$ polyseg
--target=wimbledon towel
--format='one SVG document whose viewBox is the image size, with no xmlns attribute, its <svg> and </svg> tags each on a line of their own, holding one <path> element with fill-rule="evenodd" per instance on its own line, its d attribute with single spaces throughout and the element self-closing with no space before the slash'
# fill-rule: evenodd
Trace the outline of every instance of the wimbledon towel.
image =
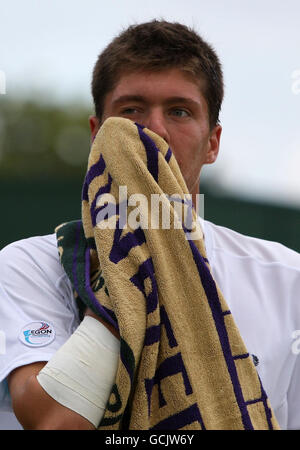
<svg viewBox="0 0 300 450">
<path fill-rule="evenodd" d="M 56 229 L 61 261 L 72 283 L 80 305 L 89 306 L 107 323 L 111 324 L 120 334 L 120 356 L 115 382 L 99 429 L 150 429 L 155 430 L 200 429 L 279 429 L 278 425 L 251 358 L 243 342 L 226 303 L 211 274 L 206 255 L 202 231 L 194 209 L 184 208 L 181 217 L 178 208 L 179 200 L 186 201 L 189 193 L 175 158 L 164 140 L 146 128 L 122 118 L 108 118 L 101 127 L 92 145 L 82 195 L 82 220 L 63 224 Z M 169 230 L 162 226 L 151 226 L 151 219 L 158 219 L 152 201 L 159 195 L 170 216 Z M 193 216 L 192 233 L 185 220 L 187 210 Z"/>
</svg>

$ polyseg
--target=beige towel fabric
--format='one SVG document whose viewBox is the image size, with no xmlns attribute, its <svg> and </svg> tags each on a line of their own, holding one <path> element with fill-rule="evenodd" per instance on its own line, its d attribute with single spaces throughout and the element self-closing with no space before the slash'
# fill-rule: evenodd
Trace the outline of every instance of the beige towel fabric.
<svg viewBox="0 0 300 450">
<path fill-rule="evenodd" d="M 64 224 L 56 229 L 61 261 L 73 284 L 79 302 L 92 308 L 105 322 L 113 325 L 120 334 L 121 346 L 119 362 L 115 382 L 99 429 L 187 430 L 192 429 L 279 429 L 278 425 L 251 358 L 244 344 L 223 296 L 212 277 L 207 259 L 201 226 L 189 201 L 189 193 L 175 158 L 164 139 L 144 127 L 122 118 L 110 118 L 105 121 L 92 144 L 82 196 L 82 220 Z M 162 226 L 162 219 L 153 205 L 160 198 L 160 209 L 168 212 L 167 227 Z M 189 213 L 194 221 L 185 225 Z"/>
</svg>

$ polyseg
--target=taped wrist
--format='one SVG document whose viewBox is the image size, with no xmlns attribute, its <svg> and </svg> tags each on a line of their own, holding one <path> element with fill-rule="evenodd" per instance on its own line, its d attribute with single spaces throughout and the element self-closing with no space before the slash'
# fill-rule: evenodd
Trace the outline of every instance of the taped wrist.
<svg viewBox="0 0 300 450">
<path fill-rule="evenodd" d="M 108 398 L 115 380 L 120 350 L 120 342 L 101 322 L 90 316 L 85 316 L 82 322 L 72 335 L 54 355 L 37 375 L 37 380 L 42 387 L 53 399 L 84 417 L 88 420 L 97 428 L 103 416 Z"/>
</svg>

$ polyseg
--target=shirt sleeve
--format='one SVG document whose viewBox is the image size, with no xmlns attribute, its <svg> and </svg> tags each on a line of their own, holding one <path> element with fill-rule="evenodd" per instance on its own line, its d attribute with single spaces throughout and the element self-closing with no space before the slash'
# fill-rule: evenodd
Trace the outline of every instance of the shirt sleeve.
<svg viewBox="0 0 300 450">
<path fill-rule="evenodd" d="M 79 324 L 79 319 L 70 283 L 60 263 L 54 235 L 50 235 L 22 240 L 9 245 L 0 251 L 0 383 L 0 410 L 6 410 L 8 398 L 5 380 L 9 373 L 17 367 L 40 361 L 48 361 L 75 330 Z"/>
</svg>

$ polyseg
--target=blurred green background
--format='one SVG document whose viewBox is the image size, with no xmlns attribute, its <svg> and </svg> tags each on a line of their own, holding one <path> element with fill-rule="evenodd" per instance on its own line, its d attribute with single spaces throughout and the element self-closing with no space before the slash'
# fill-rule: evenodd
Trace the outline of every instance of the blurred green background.
<svg viewBox="0 0 300 450">
<path fill-rule="evenodd" d="M 1 95 L 0 100 L 0 181 L 1 227 L 0 248 L 13 241 L 32 236 L 52 233 L 57 224 L 80 217 L 81 211 L 81 189 L 86 169 L 90 143 L 88 117 L 93 110 L 79 102 L 61 105 L 35 100 L 13 100 Z M 257 237 L 280 242 L 295 250 L 300 252 L 300 210 L 280 205 L 251 201 L 214 190 L 212 182 L 201 186 L 201 192 L 205 194 L 204 212 L 206 219 L 220 225 L 226 226 L 242 233 Z"/>
</svg>

